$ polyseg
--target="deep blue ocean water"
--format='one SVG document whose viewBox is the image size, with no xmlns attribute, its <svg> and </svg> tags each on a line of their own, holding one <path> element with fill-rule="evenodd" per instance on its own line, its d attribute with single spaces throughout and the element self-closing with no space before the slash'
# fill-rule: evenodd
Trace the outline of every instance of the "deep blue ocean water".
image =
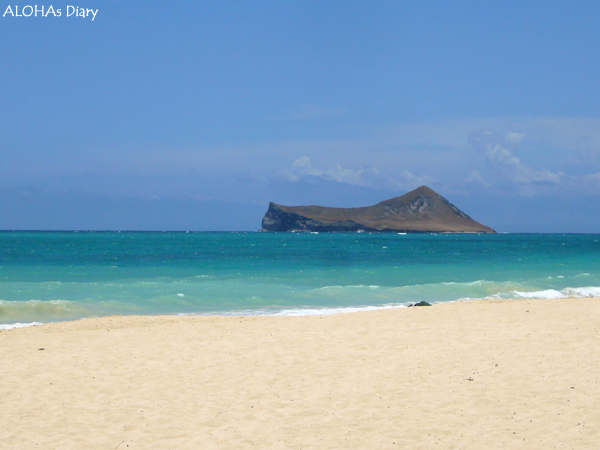
<svg viewBox="0 0 600 450">
<path fill-rule="evenodd" d="M 5 328 L 21 323 L 41 322 L 120 314 L 320 314 L 378 307 L 401 306 L 423 300 L 432 303 L 474 298 L 538 298 L 600 295 L 600 235 L 564 234 L 436 234 L 252 233 L 107 232 L 0 232 L 0 325 Z"/>
</svg>

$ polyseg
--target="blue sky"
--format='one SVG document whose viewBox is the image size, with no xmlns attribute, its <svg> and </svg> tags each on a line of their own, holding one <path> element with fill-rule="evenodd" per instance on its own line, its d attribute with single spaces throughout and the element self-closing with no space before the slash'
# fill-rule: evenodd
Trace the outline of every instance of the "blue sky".
<svg viewBox="0 0 600 450">
<path fill-rule="evenodd" d="M 502 232 L 600 232 L 600 2 L 512 1 L 493 2 L 223 1 L 217 2 L 91 1 L 73 5 L 98 11 L 95 19 L 66 16 L 68 2 L 47 2 L 40 6 L 62 9 L 62 17 L 15 17 L 5 11 L 29 4 L 0 2 L 0 229 L 257 230 L 269 201 L 291 205 L 365 206 L 405 193 L 425 183 L 476 219 Z"/>
</svg>

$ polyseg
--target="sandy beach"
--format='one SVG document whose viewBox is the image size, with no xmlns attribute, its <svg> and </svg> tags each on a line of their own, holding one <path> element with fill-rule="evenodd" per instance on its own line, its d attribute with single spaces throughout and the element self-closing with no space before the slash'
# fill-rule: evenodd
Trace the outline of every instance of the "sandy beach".
<svg viewBox="0 0 600 450">
<path fill-rule="evenodd" d="M 82 320 L 0 331 L 0 449 L 231 449 L 235 448 L 290 449 L 586 449 L 597 448 L 600 438 L 600 298 L 580 299 L 473 301 L 325 316 L 283 317 L 255 317 L 131 316 Z"/>
</svg>

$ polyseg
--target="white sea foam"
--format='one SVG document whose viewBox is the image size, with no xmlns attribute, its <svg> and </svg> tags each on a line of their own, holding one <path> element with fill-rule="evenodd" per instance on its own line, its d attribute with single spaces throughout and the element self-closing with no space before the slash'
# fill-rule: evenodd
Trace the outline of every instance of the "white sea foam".
<svg viewBox="0 0 600 450">
<path fill-rule="evenodd" d="M 403 307 L 407 305 L 382 305 L 380 306 L 347 307 L 331 308 L 299 309 L 288 309 L 280 311 L 276 313 L 265 314 L 267 315 L 276 316 L 305 316 L 326 315 L 330 315 L 344 313 L 352 313 L 356 312 L 387 309 Z"/>
<path fill-rule="evenodd" d="M 4 324 L 0 324 L 0 330 L 6 330 L 18 328 L 22 328 L 31 326 L 35 326 L 42 325 L 42 323 L 40 322 L 32 322 L 30 323 L 20 323 Z"/>
<path fill-rule="evenodd" d="M 600 287 L 587 287 L 573 288 L 570 287 L 560 290 L 549 289 L 536 291 L 517 291 L 517 290 L 499 293 L 486 297 L 488 299 L 548 299 L 571 298 L 596 297 L 600 297 Z"/>
<path fill-rule="evenodd" d="M 600 287 L 581 287 L 579 288 L 568 288 L 561 290 L 570 297 L 600 297 Z"/>
<path fill-rule="evenodd" d="M 389 304 L 372 306 L 368 305 L 348 307 L 323 307 L 301 308 L 289 308 L 278 310 L 263 309 L 255 310 L 250 309 L 246 310 L 228 311 L 224 312 L 196 313 L 179 313 L 178 316 L 194 316 L 198 315 L 205 316 L 212 316 L 216 315 L 223 316 L 315 316 L 330 315 L 346 313 L 352 313 L 364 311 L 383 310 L 387 309 L 402 308 L 408 307 L 410 303 L 404 304 Z M 438 302 L 431 302 L 432 305 Z"/>
<path fill-rule="evenodd" d="M 546 289 L 548 290 L 536 291 L 532 292 L 512 291 L 511 294 L 514 292 L 516 298 L 522 298 L 526 299 L 530 298 L 549 299 L 566 298 L 567 296 L 561 292 L 553 289 Z"/>
<path fill-rule="evenodd" d="M 333 285 L 331 286 L 324 286 L 319 288 L 315 288 L 315 290 L 334 290 L 355 289 L 377 289 L 381 287 L 377 285 Z"/>
</svg>

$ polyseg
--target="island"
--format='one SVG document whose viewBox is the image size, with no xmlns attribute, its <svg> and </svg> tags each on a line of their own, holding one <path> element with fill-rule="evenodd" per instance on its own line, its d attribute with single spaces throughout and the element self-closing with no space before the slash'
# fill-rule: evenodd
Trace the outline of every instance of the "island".
<svg viewBox="0 0 600 450">
<path fill-rule="evenodd" d="M 474 220 L 436 192 L 426 186 L 422 186 L 406 194 L 384 201 L 372 206 L 353 208 L 342 208 L 318 206 L 284 206 L 271 202 L 262 222 L 262 231 L 283 232 L 404 232 L 409 233 L 422 232 L 483 233 L 496 233 L 493 229 Z"/>
</svg>

